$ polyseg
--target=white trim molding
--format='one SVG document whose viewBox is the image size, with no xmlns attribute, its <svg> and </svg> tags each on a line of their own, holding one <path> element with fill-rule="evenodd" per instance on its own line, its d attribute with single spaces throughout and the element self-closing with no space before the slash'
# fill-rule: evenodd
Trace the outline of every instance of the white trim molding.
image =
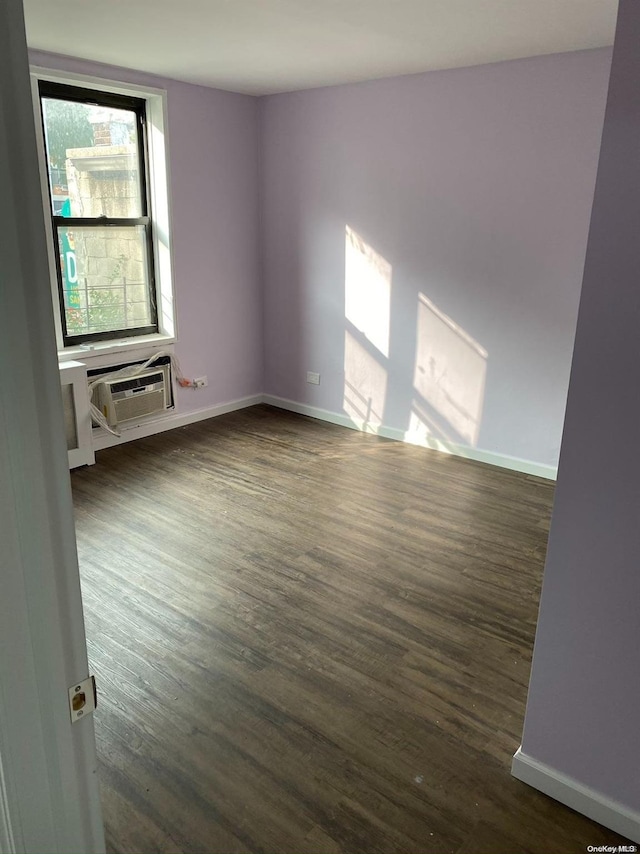
<svg viewBox="0 0 640 854">
<path fill-rule="evenodd" d="M 635 842 L 640 844 L 640 812 L 631 809 L 582 784 L 559 771 L 538 761 L 524 753 L 519 747 L 513 759 L 511 772 L 514 777 L 608 828 Z"/>
<path fill-rule="evenodd" d="M 16 850 L 15 842 L 13 836 L 8 799 L 7 786 L 2 763 L 2 757 L 0 754 L 0 854 L 14 854 Z"/>
<path fill-rule="evenodd" d="M 99 428 L 93 428 L 93 450 L 97 451 L 145 437 L 262 403 L 352 429 L 427 448 L 547 479 L 556 480 L 557 468 L 513 457 L 442 441 L 431 437 L 417 436 L 394 428 L 363 422 L 358 422 L 345 414 L 338 413 L 268 394 L 258 394 L 184 413 L 172 412 L 123 427 L 121 437 L 112 436 Z"/>
<path fill-rule="evenodd" d="M 263 402 L 273 406 L 353 429 L 443 452 L 449 454 L 552 480 L 556 479 L 558 468 L 502 454 L 469 447 L 438 439 L 368 422 L 358 421 L 343 413 L 338 413 L 272 395 L 264 394 L 262 398 Z"/>
</svg>

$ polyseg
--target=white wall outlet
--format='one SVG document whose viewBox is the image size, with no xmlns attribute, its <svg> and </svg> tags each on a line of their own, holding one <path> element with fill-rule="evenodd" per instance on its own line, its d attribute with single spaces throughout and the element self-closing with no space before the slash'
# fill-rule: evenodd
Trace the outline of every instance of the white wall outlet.
<svg viewBox="0 0 640 854">
<path fill-rule="evenodd" d="M 319 385 L 320 383 L 320 373 L 314 372 L 307 372 L 307 383 Z"/>
<path fill-rule="evenodd" d="M 202 388 L 208 386 L 208 379 L 206 375 L 204 376 L 198 377 L 194 379 L 194 388 Z"/>
</svg>

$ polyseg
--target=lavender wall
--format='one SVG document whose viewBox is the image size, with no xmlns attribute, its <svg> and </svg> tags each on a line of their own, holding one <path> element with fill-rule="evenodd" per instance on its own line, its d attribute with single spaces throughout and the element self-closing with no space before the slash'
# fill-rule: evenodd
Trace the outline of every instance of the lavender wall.
<svg viewBox="0 0 640 854">
<path fill-rule="evenodd" d="M 263 379 L 262 300 L 258 251 L 258 104 L 255 98 L 187 84 L 127 70 L 33 51 L 29 60 L 35 65 L 160 88 L 167 90 L 171 188 L 174 285 L 177 304 L 178 336 L 176 352 L 186 376 L 208 375 L 210 386 L 197 392 L 180 390 L 179 409 L 184 413 L 262 392 Z"/>
<path fill-rule="evenodd" d="M 621 0 L 607 107 L 576 336 L 555 503 L 544 580 L 522 749 L 524 753 L 562 772 L 640 814 L 640 775 L 638 762 L 640 690 L 640 572 L 637 565 L 640 552 L 640 457 L 636 433 L 640 418 L 640 359 L 638 348 L 640 321 L 640 144 L 640 101 L 637 94 L 640 75 L 640 5 L 634 0 Z"/>
<path fill-rule="evenodd" d="M 443 440 L 550 465 L 557 463 L 610 62 L 610 50 L 602 49 L 267 97 L 262 101 L 263 249 L 265 300 L 266 392 L 340 413 L 364 413 L 364 419 L 404 431 L 421 425 Z M 345 318 L 345 226 L 360 235 L 357 247 L 347 245 L 355 264 L 391 274 L 389 322 L 380 295 L 370 298 L 381 314 L 379 319 Z M 381 330 L 368 335 L 366 325 L 388 326 L 388 347 L 375 346 Z M 351 285 L 353 299 L 366 300 L 367 283 Z M 321 372 L 321 386 L 306 384 L 306 370 Z"/>
<path fill-rule="evenodd" d="M 176 350 L 186 375 L 208 374 L 210 386 L 200 392 L 180 391 L 180 410 L 184 413 L 264 391 L 402 431 L 423 430 L 444 441 L 554 466 L 557 458 L 610 59 L 607 49 L 413 76 L 256 99 L 92 63 L 33 52 L 34 64 L 164 88 L 168 95 L 174 265 L 179 338 Z M 345 251 L 352 261 L 346 296 L 363 304 L 345 317 Z M 381 304 L 380 275 L 390 278 L 389 302 Z M 322 373 L 320 387 L 305 383 L 307 369 Z M 364 282 L 352 282 L 365 263 Z"/>
</svg>

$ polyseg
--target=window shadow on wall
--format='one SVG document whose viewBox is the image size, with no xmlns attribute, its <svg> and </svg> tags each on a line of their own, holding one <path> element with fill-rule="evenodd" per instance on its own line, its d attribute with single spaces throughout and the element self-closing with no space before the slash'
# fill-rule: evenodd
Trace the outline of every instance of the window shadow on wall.
<svg viewBox="0 0 640 854">
<path fill-rule="evenodd" d="M 488 356 L 486 350 L 453 319 L 443 312 L 423 292 L 413 293 L 415 341 L 395 340 L 391 332 L 394 327 L 392 290 L 393 270 L 391 263 L 373 247 L 354 229 L 347 224 L 345 231 L 345 310 L 343 410 L 356 427 L 376 432 L 383 426 L 390 393 L 403 401 L 402 421 L 406 426 L 404 439 L 418 444 L 445 449 L 454 445 L 477 446 L 482 417 Z"/>
<path fill-rule="evenodd" d="M 434 305 L 424 294 L 420 293 L 417 306 L 416 343 L 413 383 L 414 397 L 412 401 L 409 425 L 405 438 L 409 441 L 421 442 L 433 438 L 476 447 L 482 415 L 488 354 L 468 333 Z"/>
</svg>

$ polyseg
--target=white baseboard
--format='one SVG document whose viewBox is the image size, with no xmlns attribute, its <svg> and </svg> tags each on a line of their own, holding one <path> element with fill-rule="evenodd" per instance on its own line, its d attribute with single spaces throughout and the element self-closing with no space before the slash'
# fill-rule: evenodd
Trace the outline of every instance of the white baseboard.
<svg viewBox="0 0 640 854">
<path fill-rule="evenodd" d="M 123 428 L 121 437 L 114 436 L 99 428 L 94 428 L 92 442 L 95 451 L 121 444 L 137 439 L 147 437 L 155 434 L 245 408 L 263 402 L 263 396 L 259 394 L 185 413 L 173 412 L 160 417 L 142 421 Z"/>
<path fill-rule="evenodd" d="M 640 842 L 640 812 L 632 810 L 581 784 L 575 780 L 525 754 L 519 748 L 514 756 L 511 771 L 513 776 L 606 827 L 637 843 Z"/>
<path fill-rule="evenodd" d="M 263 402 L 280 408 L 360 431 L 441 451 L 449 454 L 466 458 L 548 479 L 555 480 L 558 468 L 514 457 L 465 446 L 422 435 L 412 434 L 395 428 L 358 421 L 343 413 L 338 413 L 272 395 L 262 395 Z"/>
<path fill-rule="evenodd" d="M 225 403 L 185 413 L 171 413 L 155 418 L 150 418 L 122 429 L 122 437 L 115 437 L 98 428 L 94 428 L 92 442 L 95 451 L 159 433 L 261 403 L 266 403 L 279 408 L 305 415 L 352 429 L 424 447 L 540 477 L 555 480 L 557 468 L 522 459 L 469 447 L 422 435 L 413 434 L 394 428 L 357 421 L 343 413 L 338 413 L 272 395 L 258 394 Z"/>
</svg>

